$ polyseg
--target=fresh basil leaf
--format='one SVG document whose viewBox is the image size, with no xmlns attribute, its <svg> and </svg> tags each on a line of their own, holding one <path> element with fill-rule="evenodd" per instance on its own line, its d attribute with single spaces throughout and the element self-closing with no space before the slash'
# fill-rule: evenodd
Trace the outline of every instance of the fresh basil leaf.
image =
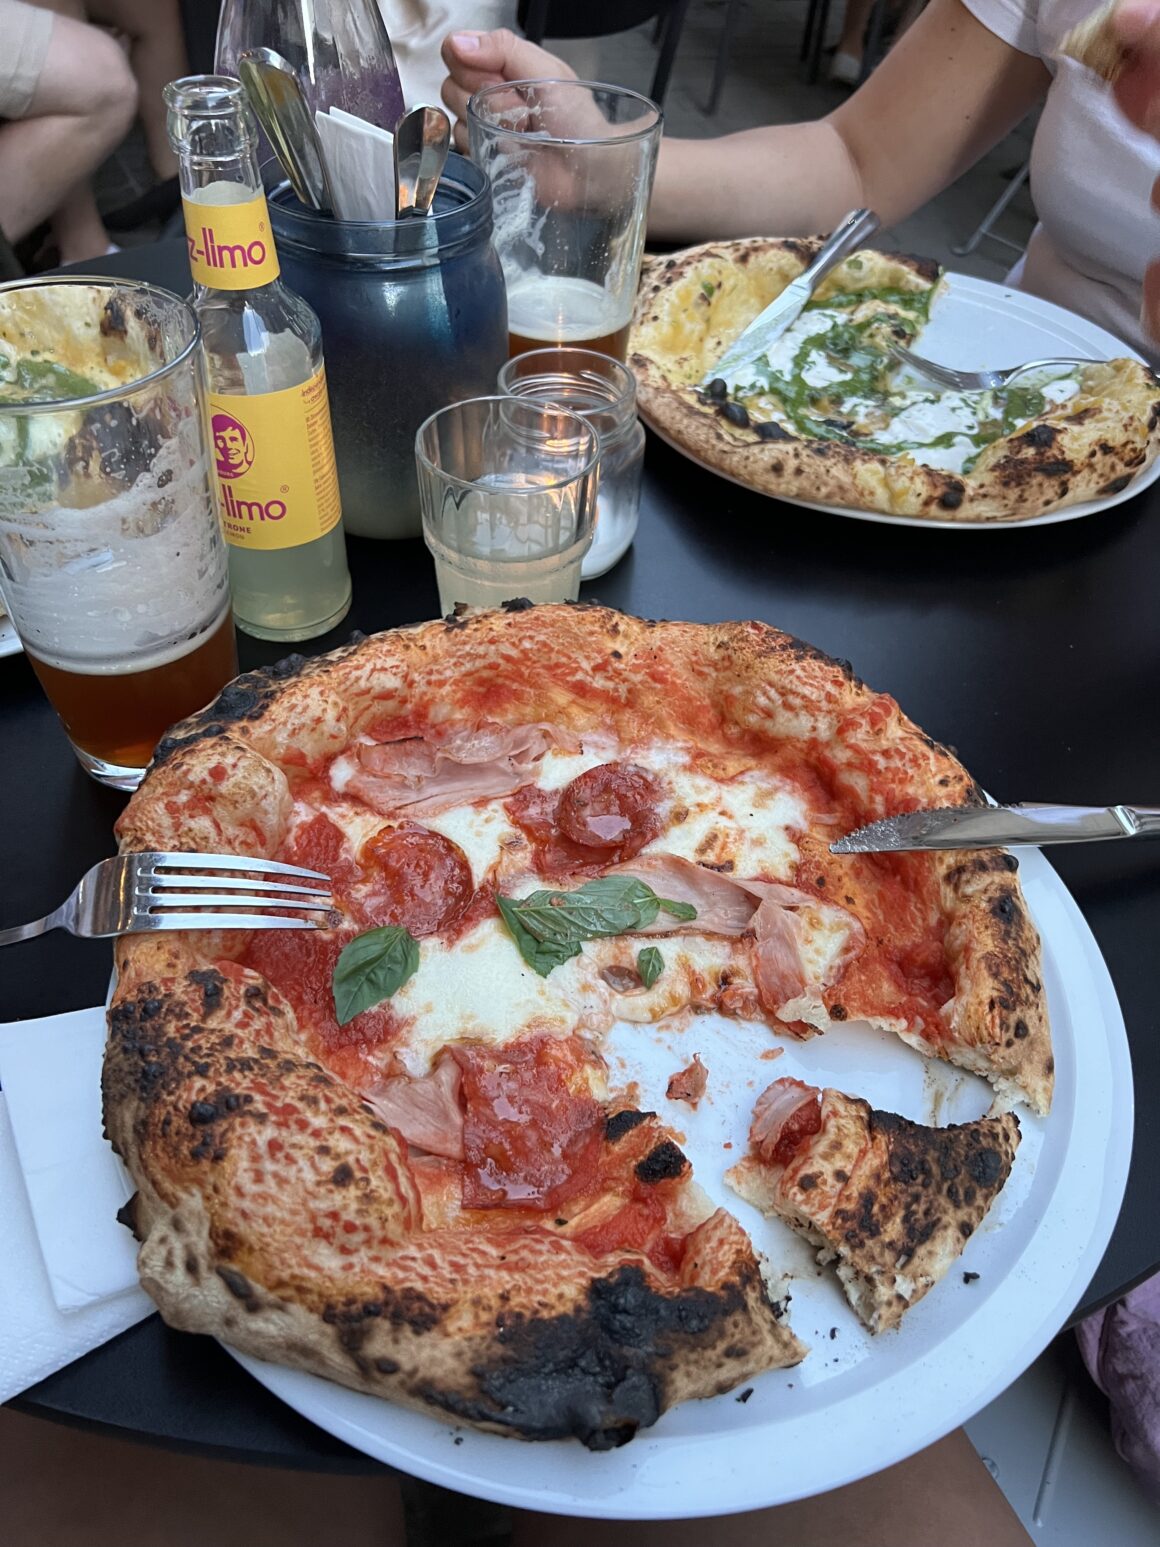
<svg viewBox="0 0 1160 1547">
<path fill-rule="evenodd" d="M 501 915 L 523 958 L 540 976 L 545 977 L 557 966 L 579 954 L 580 946 L 578 942 L 556 941 L 542 941 L 525 928 L 517 904 L 511 899 L 497 894 L 496 899 Z"/>
<path fill-rule="evenodd" d="M 638 954 L 636 965 L 645 988 L 651 988 L 664 969 L 664 961 L 660 950 L 654 946 L 643 948 Z"/>
<path fill-rule="evenodd" d="M 605 936 L 615 936 L 646 927 L 655 920 L 659 907 L 657 896 L 644 882 L 629 876 L 617 875 L 597 878 L 570 892 L 540 890 L 514 902 L 523 926 L 539 940 L 566 943 Z"/>
<path fill-rule="evenodd" d="M 417 970 L 420 958 L 418 942 L 404 927 L 390 925 L 369 930 L 353 939 L 341 952 L 333 972 L 333 994 L 338 1025 L 345 1025 L 361 1012 L 391 997 Z"/>
<path fill-rule="evenodd" d="M 711 299 L 715 292 L 716 287 L 711 281 L 703 281 L 701 284 L 701 290 L 707 299 Z"/>
<path fill-rule="evenodd" d="M 571 891 L 538 890 L 519 900 L 497 895 L 497 906 L 524 959 L 544 977 L 556 966 L 578 954 L 581 941 L 603 937 L 617 936 L 646 928 L 655 921 L 662 907 L 681 920 L 696 918 L 696 909 L 690 904 L 659 898 L 645 882 L 625 874 L 596 878 Z"/>
</svg>

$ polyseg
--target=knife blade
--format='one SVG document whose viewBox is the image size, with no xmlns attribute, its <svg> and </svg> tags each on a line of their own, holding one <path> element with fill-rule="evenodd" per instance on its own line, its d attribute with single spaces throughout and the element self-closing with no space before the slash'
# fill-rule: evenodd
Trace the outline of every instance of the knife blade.
<svg viewBox="0 0 1160 1547">
<path fill-rule="evenodd" d="M 986 847 L 1034 846 L 1160 835 L 1160 808 L 1117 806 L 1098 808 L 1029 803 L 1009 806 L 943 808 L 899 814 L 864 826 L 830 845 L 833 854 L 968 849 Z"/>
<path fill-rule="evenodd" d="M 746 328 L 706 376 L 701 385 L 719 377 L 726 379 L 763 356 L 799 316 L 819 283 L 830 270 L 859 247 L 879 228 L 879 216 L 867 209 L 858 209 L 848 214 L 822 246 L 811 264 L 780 293 Z"/>
</svg>

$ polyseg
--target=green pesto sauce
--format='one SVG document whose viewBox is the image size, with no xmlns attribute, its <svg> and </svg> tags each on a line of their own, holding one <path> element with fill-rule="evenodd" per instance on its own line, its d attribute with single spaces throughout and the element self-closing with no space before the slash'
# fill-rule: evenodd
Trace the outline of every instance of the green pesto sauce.
<svg viewBox="0 0 1160 1547">
<path fill-rule="evenodd" d="M 822 299 L 812 299 L 803 312 L 848 310 L 873 302 L 898 306 L 903 312 L 878 312 L 854 321 L 820 319 L 822 326 L 802 340 L 788 369 L 780 371 L 766 363 L 755 368 L 754 386 L 737 398 L 748 408 L 763 396 L 772 396 L 795 431 L 804 438 L 836 441 L 882 455 L 948 447 L 961 438 L 969 441 L 978 449 L 963 465 L 968 473 L 984 448 L 1045 411 L 1046 400 L 1042 391 L 1031 386 L 962 396 L 975 402 L 978 429 L 973 433 L 954 428 L 922 441 L 881 441 L 854 430 L 853 421 L 846 416 L 846 404 L 873 405 L 899 412 L 909 403 L 938 400 L 936 391 L 925 397 L 900 394 L 892 381 L 899 365 L 887 351 L 885 337 L 897 337 L 900 328 L 911 341 L 928 318 L 934 287 L 913 292 L 886 287 L 833 293 Z M 818 387 L 807 383 L 804 374 L 812 357 L 819 353 L 842 374 L 840 379 Z"/>
<path fill-rule="evenodd" d="M 90 396 L 103 390 L 93 381 L 54 361 L 34 358 L 22 358 L 16 362 L 15 371 L 10 375 L 12 363 L 9 358 L 0 355 L 0 402 L 15 403 L 63 401 Z"/>
</svg>

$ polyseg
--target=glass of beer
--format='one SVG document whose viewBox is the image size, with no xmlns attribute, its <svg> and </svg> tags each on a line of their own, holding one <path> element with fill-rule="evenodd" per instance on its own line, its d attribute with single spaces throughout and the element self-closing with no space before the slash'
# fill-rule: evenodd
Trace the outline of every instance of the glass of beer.
<svg viewBox="0 0 1160 1547">
<path fill-rule="evenodd" d="M 576 345 L 624 360 L 639 277 L 649 199 L 663 120 L 660 109 L 643 95 L 618 87 L 574 80 L 544 80 L 494 84 L 474 94 L 468 103 L 467 118 L 472 157 L 491 180 L 495 218 L 494 238 L 507 283 L 510 355 L 551 345 Z"/>
<path fill-rule="evenodd" d="M 458 604 L 490 608 L 520 597 L 537 603 L 577 599 L 583 560 L 593 539 L 600 435 L 578 415 L 552 405 L 515 397 L 496 396 L 468 399 L 441 410 L 426 420 L 416 435 L 416 460 L 425 541 L 434 558 L 441 613 L 450 614 Z"/>
<path fill-rule="evenodd" d="M 100 782 L 125 790 L 137 787 L 158 741 L 171 724 L 205 705 L 238 672 L 226 554 L 210 486 L 200 389 L 198 324 L 192 310 L 174 294 L 132 281 L 55 276 L 0 285 L 0 593 L 30 661 L 86 771 Z"/>
</svg>

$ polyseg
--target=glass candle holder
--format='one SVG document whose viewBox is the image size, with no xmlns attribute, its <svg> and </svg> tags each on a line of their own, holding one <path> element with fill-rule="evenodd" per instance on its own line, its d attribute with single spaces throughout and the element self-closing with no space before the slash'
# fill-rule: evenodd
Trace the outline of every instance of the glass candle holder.
<svg viewBox="0 0 1160 1547">
<path fill-rule="evenodd" d="M 645 436 L 636 414 L 635 377 L 626 366 L 604 354 L 577 348 L 560 347 L 532 351 L 512 357 L 500 370 L 497 382 L 501 392 L 525 400 L 549 403 L 578 415 L 597 431 L 600 443 L 599 478 L 594 539 L 582 565 L 581 578 L 588 581 L 611 570 L 630 546 L 638 525 Z"/>
</svg>

